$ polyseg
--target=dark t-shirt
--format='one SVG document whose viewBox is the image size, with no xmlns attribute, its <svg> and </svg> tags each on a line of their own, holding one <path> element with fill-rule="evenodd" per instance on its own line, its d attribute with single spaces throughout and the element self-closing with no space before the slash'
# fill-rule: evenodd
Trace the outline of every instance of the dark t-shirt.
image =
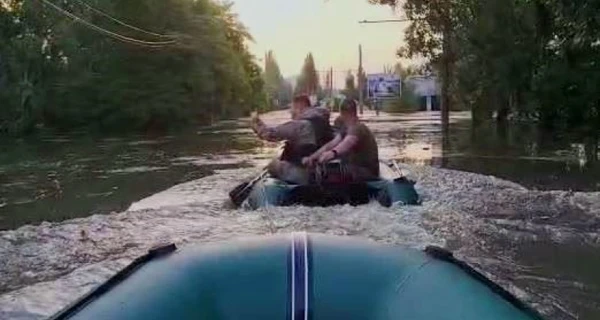
<svg viewBox="0 0 600 320">
<path fill-rule="evenodd" d="M 352 167 L 356 167 L 367 170 L 367 175 L 370 175 L 374 178 L 379 177 L 379 168 L 378 147 L 374 136 L 370 129 L 363 123 L 358 123 L 349 127 L 342 127 L 340 132 L 344 138 L 347 135 L 352 135 L 358 137 L 358 143 L 349 153 L 342 157 L 343 162 Z M 366 173 L 360 173 L 361 177 Z"/>
</svg>

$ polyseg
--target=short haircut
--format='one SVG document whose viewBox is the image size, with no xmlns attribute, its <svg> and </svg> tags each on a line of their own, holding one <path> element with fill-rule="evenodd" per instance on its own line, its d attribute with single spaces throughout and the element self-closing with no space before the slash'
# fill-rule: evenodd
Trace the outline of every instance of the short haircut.
<svg viewBox="0 0 600 320">
<path fill-rule="evenodd" d="M 312 106 L 311 105 L 310 99 L 308 95 L 302 94 L 301 95 L 297 95 L 293 98 L 293 102 L 296 103 L 300 103 L 308 107 Z"/>
<path fill-rule="evenodd" d="M 340 109 L 340 113 L 350 113 L 354 115 L 357 115 L 357 106 L 356 102 L 352 99 L 345 99 L 341 104 Z"/>
</svg>

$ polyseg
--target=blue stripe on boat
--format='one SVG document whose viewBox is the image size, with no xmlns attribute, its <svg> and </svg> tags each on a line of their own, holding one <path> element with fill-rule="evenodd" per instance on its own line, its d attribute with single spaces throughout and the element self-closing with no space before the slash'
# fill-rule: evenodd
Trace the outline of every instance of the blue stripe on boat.
<svg viewBox="0 0 600 320">
<path fill-rule="evenodd" d="M 313 320 L 312 308 L 309 303 L 312 303 L 313 292 L 313 288 L 312 257 L 312 249 L 310 237 L 304 232 L 305 239 L 306 253 L 306 264 L 307 268 L 306 285 L 306 320 Z"/>
<path fill-rule="evenodd" d="M 292 242 L 290 248 L 289 268 L 291 285 L 290 283 L 289 315 L 291 320 L 309 320 L 310 311 L 309 305 L 311 288 L 310 283 L 310 249 L 308 243 L 308 235 L 305 233 L 296 233 L 292 235 Z"/>
</svg>

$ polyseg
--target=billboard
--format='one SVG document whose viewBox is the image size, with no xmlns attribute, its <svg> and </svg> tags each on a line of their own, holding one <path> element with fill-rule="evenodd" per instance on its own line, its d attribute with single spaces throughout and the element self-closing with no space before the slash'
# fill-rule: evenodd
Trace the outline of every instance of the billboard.
<svg viewBox="0 0 600 320">
<path fill-rule="evenodd" d="M 395 74 L 367 74 L 368 97 L 370 98 L 387 99 L 399 97 L 401 93 L 401 79 L 399 75 Z"/>
</svg>

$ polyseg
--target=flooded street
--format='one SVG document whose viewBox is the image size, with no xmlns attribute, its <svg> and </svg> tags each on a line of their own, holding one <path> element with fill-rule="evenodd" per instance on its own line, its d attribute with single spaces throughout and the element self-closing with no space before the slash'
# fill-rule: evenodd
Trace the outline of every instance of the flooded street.
<svg viewBox="0 0 600 320">
<path fill-rule="evenodd" d="M 0 158 L 0 231 L 0 300 L 0 319 L 43 319 L 102 282 L 154 245 L 171 242 L 183 246 L 246 236 L 306 230 L 312 232 L 363 237 L 376 241 L 420 248 L 433 244 L 447 247 L 522 299 L 531 303 L 551 319 L 600 319 L 600 188 L 598 167 L 586 162 L 580 144 L 555 139 L 552 143 L 525 128 L 513 128 L 504 134 L 490 129 L 471 129 L 468 113 L 454 113 L 448 137 L 441 136 L 438 113 L 422 113 L 376 116 L 367 111 L 364 118 L 378 137 L 381 159 L 400 159 L 404 173 L 418 182 L 416 186 L 423 199 L 423 206 L 383 208 L 376 204 L 358 207 L 342 206 L 330 208 L 270 208 L 256 211 L 232 210 L 224 206 L 228 191 L 244 177 L 255 175 L 266 161 L 276 153 L 278 145 L 257 141 L 247 127 L 247 119 L 225 122 L 182 135 L 155 138 L 139 137 L 83 140 L 72 136 L 48 137 L 43 144 L 27 142 L 3 143 Z M 264 120 L 271 123 L 286 121 L 287 111 L 268 114 Z"/>
<path fill-rule="evenodd" d="M 175 136 L 164 136 L 151 138 L 142 136 L 133 136 L 118 138 L 96 138 L 75 134 L 64 136 L 32 137 L 31 140 L 0 141 L 0 230 L 13 229 L 26 224 L 38 224 L 44 221 L 57 221 L 96 214 L 104 214 L 123 211 L 133 202 L 175 185 L 211 174 L 216 169 L 240 167 L 239 158 L 230 159 L 216 156 L 249 151 L 256 147 L 258 142 L 245 132 L 238 134 L 232 132 L 225 135 L 220 134 L 218 126 L 179 134 Z M 240 123 L 221 123 L 233 132 Z"/>
</svg>

